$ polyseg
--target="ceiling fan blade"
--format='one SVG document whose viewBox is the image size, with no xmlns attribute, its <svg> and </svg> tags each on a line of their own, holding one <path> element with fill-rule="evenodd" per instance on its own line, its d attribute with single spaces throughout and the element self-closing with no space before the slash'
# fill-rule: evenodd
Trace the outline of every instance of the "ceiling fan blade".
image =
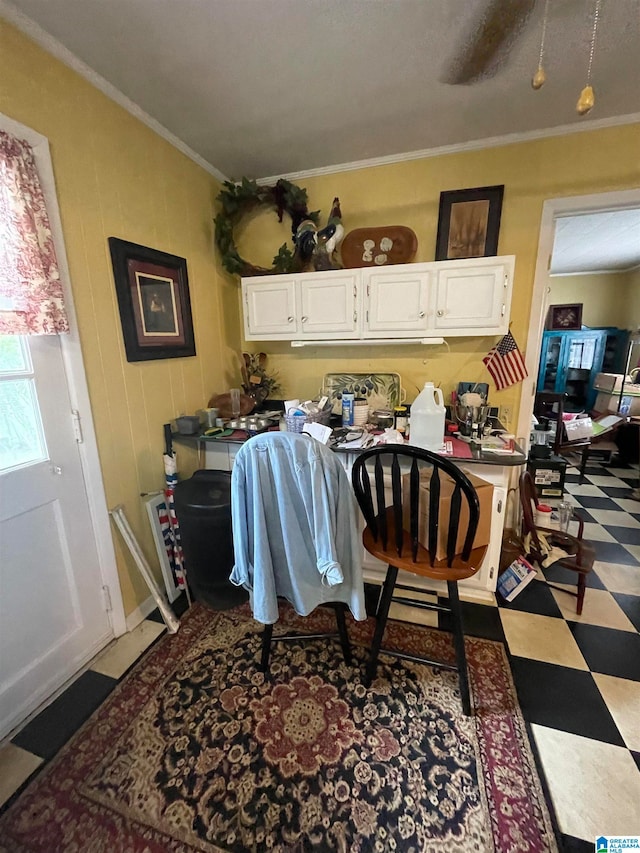
<svg viewBox="0 0 640 853">
<path fill-rule="evenodd" d="M 524 28 L 535 6 L 535 0 L 490 0 L 483 12 L 475 19 L 461 41 L 441 81 L 452 85 L 469 84 L 495 75 L 504 64 L 514 43 Z"/>
</svg>

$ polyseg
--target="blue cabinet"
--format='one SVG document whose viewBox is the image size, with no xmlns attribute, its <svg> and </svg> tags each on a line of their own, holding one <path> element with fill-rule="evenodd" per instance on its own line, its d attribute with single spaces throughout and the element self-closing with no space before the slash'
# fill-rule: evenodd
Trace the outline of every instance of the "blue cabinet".
<svg viewBox="0 0 640 853">
<path fill-rule="evenodd" d="M 597 392 L 593 385 L 597 374 L 603 371 L 603 362 L 608 338 L 611 339 L 611 329 L 587 329 L 578 331 L 567 330 L 559 331 L 545 331 L 543 337 L 537 385 L 537 392 L 547 391 L 566 395 L 564 410 L 568 412 L 589 411 L 593 409 Z"/>
</svg>

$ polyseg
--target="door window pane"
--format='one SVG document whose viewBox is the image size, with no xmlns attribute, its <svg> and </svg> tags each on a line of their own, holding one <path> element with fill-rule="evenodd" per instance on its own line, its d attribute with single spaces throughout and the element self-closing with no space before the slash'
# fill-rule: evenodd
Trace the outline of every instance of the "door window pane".
<svg viewBox="0 0 640 853">
<path fill-rule="evenodd" d="M 24 465 L 42 461 L 47 458 L 47 454 L 29 351 L 26 341 L 22 338 L 13 336 L 0 336 L 0 473 Z"/>
</svg>

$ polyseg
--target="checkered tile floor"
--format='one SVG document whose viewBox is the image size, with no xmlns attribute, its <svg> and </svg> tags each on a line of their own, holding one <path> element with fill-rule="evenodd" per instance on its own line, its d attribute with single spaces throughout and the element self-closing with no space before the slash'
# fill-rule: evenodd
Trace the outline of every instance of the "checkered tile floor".
<svg viewBox="0 0 640 853">
<path fill-rule="evenodd" d="M 574 596 L 546 585 L 545 579 L 575 588 L 574 574 L 562 569 L 541 571 L 510 605 L 498 599 L 493 606 L 463 601 L 465 633 L 504 642 L 510 658 L 514 680 L 547 793 L 554 810 L 560 849 L 570 853 L 592 853 L 597 835 L 640 835 L 640 503 L 630 498 L 632 488 L 638 485 L 638 468 L 594 465 L 588 468 L 585 484 L 579 486 L 577 469 L 568 469 L 565 499 L 572 500 L 585 522 L 584 535 L 596 548 L 596 561 L 589 577 L 582 616 L 576 616 Z M 157 611 L 130 634 L 123 636 L 57 699 L 0 749 L 0 804 L 9 802 L 104 700 L 142 652 L 164 631 Z M 446 616 L 394 606 L 393 618 L 439 618 L 441 628 L 449 628 Z M 368 588 L 374 608 L 380 590 Z M 185 607 L 178 598 L 178 614 Z M 513 851 L 521 849 L 514 839 Z"/>
<path fill-rule="evenodd" d="M 566 851 L 593 851 L 596 835 L 640 835 L 640 502 L 630 499 L 631 489 L 638 486 L 638 470 L 627 467 L 593 465 L 587 469 L 584 485 L 579 485 L 577 469 L 568 469 L 564 499 L 572 501 L 585 523 L 583 536 L 594 545 L 597 559 L 589 576 L 582 616 L 575 613 L 576 598 L 546 585 L 545 579 L 575 589 L 575 574 L 563 568 L 545 570 L 510 604 L 498 600 L 499 627 L 509 652 L 514 680 L 555 812 L 561 841 Z M 473 632 L 472 619 L 483 618 L 477 611 L 466 623 L 466 630 Z"/>
</svg>

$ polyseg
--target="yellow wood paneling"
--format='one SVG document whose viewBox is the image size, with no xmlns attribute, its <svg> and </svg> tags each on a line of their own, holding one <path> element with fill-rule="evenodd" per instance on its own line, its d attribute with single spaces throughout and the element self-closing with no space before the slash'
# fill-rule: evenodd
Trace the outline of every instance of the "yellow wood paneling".
<svg viewBox="0 0 640 853">
<path fill-rule="evenodd" d="M 155 551 L 140 494 L 162 487 L 163 424 L 183 412 L 191 413 L 204 406 L 213 390 L 225 387 L 232 348 L 240 343 L 237 324 L 230 336 L 222 319 L 219 289 L 222 279 L 212 246 L 213 201 L 220 188 L 215 179 L 61 63 L 51 57 L 8 24 L 0 20 L 0 111 L 49 138 L 75 303 L 108 505 L 123 504 L 135 533 L 160 579 Z M 193 358 L 131 364 L 126 361 L 107 239 L 111 235 L 183 256 L 187 261 L 196 335 L 197 356 Z M 114 535 L 126 614 L 132 612 L 149 594 L 132 560 Z M 181 474 L 188 475 L 197 463 L 194 453 L 179 452 Z"/>
</svg>

